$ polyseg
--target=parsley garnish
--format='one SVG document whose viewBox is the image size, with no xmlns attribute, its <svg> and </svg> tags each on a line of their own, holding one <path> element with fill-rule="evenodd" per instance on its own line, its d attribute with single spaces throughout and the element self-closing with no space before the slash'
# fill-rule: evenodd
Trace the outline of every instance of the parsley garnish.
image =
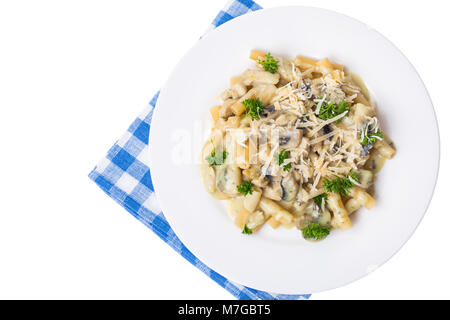
<svg viewBox="0 0 450 320">
<path fill-rule="evenodd" d="M 323 201 L 325 201 L 325 203 L 328 199 L 328 195 L 327 193 L 323 193 L 323 194 L 317 196 L 313 198 L 314 202 L 318 205 L 321 206 Z"/>
<path fill-rule="evenodd" d="M 213 145 L 213 150 L 209 156 L 207 156 L 205 160 L 209 163 L 210 166 L 215 166 L 222 165 L 225 161 L 227 157 L 228 153 L 224 151 L 225 152 L 216 152 L 216 150 L 213 142 L 211 140 L 211 142 Z"/>
<path fill-rule="evenodd" d="M 302 229 L 303 236 L 305 239 L 320 240 L 326 237 L 330 234 L 330 229 L 331 228 L 322 226 L 318 223 L 314 222 L 310 222 L 308 226 Z"/>
<path fill-rule="evenodd" d="M 251 231 L 253 230 L 247 227 L 249 226 L 245 225 L 243 230 L 242 233 L 243 234 L 250 235 L 254 232 Z"/>
<path fill-rule="evenodd" d="M 263 104 L 262 106 L 262 101 L 257 98 L 258 99 L 247 99 L 243 101 L 242 102 L 245 108 L 246 113 L 244 117 L 249 115 L 252 119 L 253 120 L 259 120 L 260 118 L 260 114 L 264 109 Z"/>
<path fill-rule="evenodd" d="M 226 151 L 217 153 L 214 150 L 210 155 L 206 157 L 206 161 L 212 166 L 216 166 L 221 165 L 223 164 L 228 154 Z"/>
<path fill-rule="evenodd" d="M 237 191 L 245 196 L 246 196 L 249 194 L 251 195 L 253 192 L 253 188 L 252 190 L 253 184 L 253 183 L 249 181 L 244 181 L 241 185 L 237 186 Z"/>
<path fill-rule="evenodd" d="M 279 67 L 278 62 L 270 53 L 269 53 L 265 55 L 265 60 L 260 60 L 256 61 L 264 68 L 264 70 L 269 72 L 273 74 L 276 73 Z"/>
<path fill-rule="evenodd" d="M 363 146 L 372 145 L 374 144 L 379 140 L 383 138 L 383 133 L 380 131 L 379 131 L 375 133 L 369 133 L 365 136 L 364 137 L 362 142 L 361 143 Z M 379 139 L 375 137 L 379 137 L 380 139 Z"/>
<path fill-rule="evenodd" d="M 346 197 L 349 193 L 349 191 L 353 186 L 354 188 L 354 184 L 351 179 L 352 179 L 357 182 L 359 182 L 358 175 L 355 173 L 350 173 L 348 178 L 343 178 L 339 177 L 333 180 L 324 179 L 323 184 L 324 187 L 327 192 L 331 192 L 338 193 Z"/>
<path fill-rule="evenodd" d="M 357 173 L 353 172 L 352 171 L 349 175 L 350 179 L 351 178 L 358 183 L 359 183 L 359 177 Z"/>
<path fill-rule="evenodd" d="M 343 100 L 338 104 L 334 103 L 336 102 L 331 102 L 327 104 L 323 103 L 319 112 L 319 118 L 323 120 L 326 120 L 331 119 L 345 112 L 350 110 L 349 107 L 350 107 L 348 103 L 344 100 Z M 342 119 L 342 118 L 336 121 L 334 122 L 336 123 L 340 123 Z"/>
<path fill-rule="evenodd" d="M 287 158 L 289 158 L 290 154 L 291 153 L 287 150 L 281 150 L 279 154 L 275 154 L 274 156 L 280 166 L 282 165 Z M 284 165 L 283 168 L 284 171 L 289 171 L 291 168 L 291 163 Z"/>
</svg>

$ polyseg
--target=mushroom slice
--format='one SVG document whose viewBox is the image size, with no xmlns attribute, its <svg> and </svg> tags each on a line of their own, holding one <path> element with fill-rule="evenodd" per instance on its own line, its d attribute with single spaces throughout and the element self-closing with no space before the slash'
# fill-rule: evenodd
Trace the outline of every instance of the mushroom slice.
<svg viewBox="0 0 450 320">
<path fill-rule="evenodd" d="M 308 204 L 307 202 L 300 202 L 296 200 L 297 201 L 294 201 L 291 209 L 293 214 L 294 214 L 298 216 L 303 216 L 305 213 L 306 208 Z"/>
<path fill-rule="evenodd" d="M 232 97 L 232 91 L 231 89 L 227 89 L 221 93 L 218 97 L 220 100 L 224 101 Z"/>
<path fill-rule="evenodd" d="M 322 96 L 322 88 L 321 90 L 322 84 L 320 80 L 319 81 L 313 80 L 313 82 L 310 89 L 313 96 L 318 97 Z"/>
<path fill-rule="evenodd" d="M 281 177 L 269 176 L 265 177 L 269 180 L 268 185 L 264 188 L 263 193 L 264 197 L 277 201 L 283 200 L 282 199 L 282 195 L 283 193 L 281 185 Z"/>
<path fill-rule="evenodd" d="M 281 112 L 281 111 L 276 110 L 274 106 L 267 106 L 269 107 L 265 107 L 263 112 L 260 116 L 264 118 L 271 119 L 275 119 L 280 116 Z"/>
<path fill-rule="evenodd" d="M 219 116 L 222 118 L 227 119 L 234 114 L 232 108 L 231 109 L 232 105 L 237 101 L 234 99 L 228 99 L 224 101 L 220 110 L 219 111 Z"/>
<path fill-rule="evenodd" d="M 293 62 L 289 59 L 278 58 L 279 60 L 279 65 L 278 72 L 280 75 L 282 80 L 289 82 L 295 80 L 294 74 L 293 71 Z"/>
<path fill-rule="evenodd" d="M 264 177 L 257 177 L 259 178 L 252 179 L 251 182 L 258 187 L 263 189 L 264 188 L 269 184 L 269 180 L 268 180 Z"/>
<path fill-rule="evenodd" d="M 244 179 L 251 181 L 258 178 L 260 174 L 260 170 L 258 166 L 254 165 L 253 165 L 249 167 L 251 168 L 245 169 L 242 171 Z"/>
<path fill-rule="evenodd" d="M 296 129 L 284 129 L 280 128 L 278 133 L 279 135 L 279 145 L 285 148 L 297 148 L 300 143 L 302 136 L 302 130 Z"/>
<path fill-rule="evenodd" d="M 238 195 L 237 186 L 240 185 L 242 180 L 241 171 L 237 166 L 229 165 L 216 166 L 216 186 L 217 190 L 226 194 L 233 195 Z"/>
<path fill-rule="evenodd" d="M 291 173 L 289 175 L 283 178 L 281 182 L 282 194 L 282 198 L 283 200 L 288 202 L 294 200 L 296 197 L 299 189 L 299 185 L 298 184 L 293 177 Z"/>
<path fill-rule="evenodd" d="M 298 118 L 295 115 L 291 114 L 287 114 L 285 113 L 281 115 L 275 120 L 275 122 L 277 126 L 281 126 L 294 125 Z"/>
</svg>

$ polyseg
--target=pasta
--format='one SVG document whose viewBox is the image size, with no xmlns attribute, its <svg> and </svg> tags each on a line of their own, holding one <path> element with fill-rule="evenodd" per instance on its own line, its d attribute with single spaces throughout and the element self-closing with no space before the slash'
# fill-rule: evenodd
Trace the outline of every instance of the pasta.
<svg viewBox="0 0 450 320">
<path fill-rule="evenodd" d="M 213 123 L 210 138 L 203 148 L 201 158 L 201 176 L 206 189 L 215 199 L 225 200 L 228 213 L 235 224 L 245 234 L 256 232 L 266 223 L 272 228 L 296 226 L 307 240 L 320 240 L 326 237 L 332 229 L 345 230 L 352 227 L 351 216 L 362 207 L 370 210 L 377 203 L 372 194 L 375 176 L 383 166 L 385 161 L 395 156 L 395 145 L 380 128 L 375 106 L 361 78 L 347 71 L 343 65 L 333 63 L 327 58 L 318 60 L 300 56 L 293 59 L 287 59 L 256 50 L 252 50 L 249 57 L 256 62 L 256 68 L 246 70 L 240 75 L 231 79 L 229 88 L 219 95 L 222 103 L 211 108 L 210 112 Z"/>
</svg>

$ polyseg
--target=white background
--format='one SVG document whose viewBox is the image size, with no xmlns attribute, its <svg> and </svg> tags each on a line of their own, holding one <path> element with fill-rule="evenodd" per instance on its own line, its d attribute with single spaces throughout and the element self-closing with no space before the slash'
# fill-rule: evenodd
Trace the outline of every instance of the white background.
<svg viewBox="0 0 450 320">
<path fill-rule="evenodd" d="M 166 79 L 174 65 L 196 41 L 226 2 L 221 0 L 173 0 L 169 1 L 123 0 L 34 1 L 0 0 L 0 169 L 0 298 L 34 298 L 234 299 L 231 295 L 190 264 L 106 195 L 87 178 L 87 174 L 127 128 Z M 398 254 L 382 267 L 363 279 L 341 288 L 313 295 L 311 299 L 448 299 L 450 256 L 448 252 L 450 218 L 447 181 L 450 177 L 448 141 L 450 137 L 450 127 L 443 121 L 450 116 L 448 108 L 448 83 L 450 47 L 447 36 L 450 29 L 448 1 L 275 0 L 259 0 L 263 7 L 298 4 L 327 8 L 349 15 L 368 24 L 389 38 L 404 52 L 420 73 L 432 97 L 440 124 L 442 154 L 440 175 L 434 198 L 423 221 L 411 239 Z M 420 132 L 420 128 L 411 128 L 411 139 Z"/>
</svg>

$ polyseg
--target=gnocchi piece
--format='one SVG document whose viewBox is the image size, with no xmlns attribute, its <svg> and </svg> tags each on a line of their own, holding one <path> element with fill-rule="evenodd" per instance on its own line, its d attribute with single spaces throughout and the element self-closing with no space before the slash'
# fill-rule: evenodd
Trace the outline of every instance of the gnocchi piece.
<svg viewBox="0 0 450 320">
<path fill-rule="evenodd" d="M 230 80 L 230 85 L 231 87 L 235 85 L 243 82 L 241 77 L 239 76 L 235 77 L 232 77 Z"/>
<path fill-rule="evenodd" d="M 359 170 L 358 172 L 359 180 L 359 184 L 362 188 L 366 189 L 370 187 L 372 184 L 374 180 L 374 176 L 371 170 Z"/>
<path fill-rule="evenodd" d="M 224 127 L 225 128 L 227 129 L 234 128 L 234 129 L 239 128 L 240 124 L 240 117 L 236 116 L 232 116 L 228 118 Z"/>
<path fill-rule="evenodd" d="M 241 184 L 242 180 L 241 174 L 241 170 L 237 166 L 231 165 L 221 165 L 216 167 L 216 187 L 219 191 L 232 196 L 238 196 L 237 186 Z"/>
<path fill-rule="evenodd" d="M 368 105 L 360 103 L 358 103 L 353 107 L 354 109 L 354 114 L 353 121 L 358 124 L 361 124 L 366 121 L 366 117 L 371 117 L 375 116 L 375 109 L 372 107 Z"/>
<path fill-rule="evenodd" d="M 240 144 L 236 144 L 236 163 L 238 167 L 242 169 L 246 169 L 250 167 L 249 157 L 249 153 L 248 142 L 246 142 L 244 146 Z"/>
<path fill-rule="evenodd" d="M 318 66 L 320 71 L 323 74 L 327 74 L 331 73 L 334 69 L 333 65 L 331 63 L 328 58 L 324 58 L 316 63 L 316 66 Z"/>
<path fill-rule="evenodd" d="M 255 97 L 259 98 L 262 102 L 264 106 L 265 106 L 269 105 L 271 101 L 274 96 L 277 89 L 273 84 L 272 84 L 261 83 L 254 86 L 255 94 L 254 92 Z"/>
<path fill-rule="evenodd" d="M 234 99 L 228 99 L 226 100 L 225 100 L 221 107 L 219 111 L 219 116 L 222 118 L 226 119 L 234 114 L 233 113 L 231 106 L 237 101 Z"/>
<path fill-rule="evenodd" d="M 233 99 L 237 99 L 243 96 L 247 93 L 247 87 L 242 83 L 235 83 L 231 88 L 231 94 Z"/>
<path fill-rule="evenodd" d="M 251 214 L 250 215 L 248 219 L 247 226 L 249 228 L 254 232 L 258 230 L 266 221 L 266 218 L 263 212 L 261 211 L 256 211 Z"/>
<path fill-rule="evenodd" d="M 219 113 L 219 112 L 221 108 L 220 104 L 219 106 L 212 107 L 210 110 L 210 113 L 212 118 L 214 122 L 217 122 L 218 121 L 220 116 Z"/>
<path fill-rule="evenodd" d="M 332 218 L 330 212 L 324 207 L 322 210 L 320 216 L 319 214 L 318 223 L 322 226 L 330 226 L 331 224 L 331 220 Z"/>
<path fill-rule="evenodd" d="M 300 68 L 305 70 L 306 69 L 314 68 L 316 65 L 317 61 L 316 59 L 306 58 L 308 57 L 297 56 L 294 61 L 294 64 Z"/>
<path fill-rule="evenodd" d="M 235 198 L 227 200 L 226 201 L 226 208 L 228 213 L 230 217 L 234 222 L 236 226 L 242 230 L 247 223 L 249 218 L 251 214 L 248 210 L 245 209 L 244 204 L 244 198 L 240 197 L 241 198 Z"/>
<path fill-rule="evenodd" d="M 367 106 L 371 104 L 370 103 L 368 99 L 361 93 L 358 93 L 356 99 L 355 97 L 355 102 L 360 103 Z"/>
<path fill-rule="evenodd" d="M 283 178 L 281 182 L 282 196 L 282 200 L 289 202 L 295 199 L 297 195 L 299 189 L 299 185 L 298 184 L 290 173 L 289 175 Z"/>
<path fill-rule="evenodd" d="M 280 79 L 280 75 L 277 73 L 273 74 L 269 72 L 261 70 L 254 70 L 248 69 L 242 74 L 243 84 L 247 86 L 253 85 L 256 83 L 270 84 L 274 85 L 278 83 Z"/>
<path fill-rule="evenodd" d="M 346 202 L 345 207 L 349 215 L 353 214 L 355 212 L 361 208 L 362 207 L 362 203 L 357 199 L 351 198 Z"/>
<path fill-rule="evenodd" d="M 262 197 L 260 203 L 260 207 L 263 212 L 267 215 L 272 217 L 276 220 L 282 224 L 290 224 L 293 220 L 293 216 L 291 213 L 284 209 L 273 201 L 264 197 Z"/>
<path fill-rule="evenodd" d="M 355 187 L 350 190 L 350 195 L 355 201 L 361 205 L 356 209 L 358 209 L 362 206 L 369 210 L 373 208 L 376 203 L 376 201 L 372 196 L 362 189 L 358 187 Z M 354 207 L 357 203 L 353 203 Z M 351 212 L 352 214 L 354 211 Z"/>
<path fill-rule="evenodd" d="M 394 156 L 396 152 L 395 149 L 384 140 L 380 140 L 376 142 L 374 146 L 378 151 L 381 155 L 387 159 L 392 159 Z"/>
<path fill-rule="evenodd" d="M 250 59 L 256 61 L 264 59 L 264 58 L 266 54 L 265 52 L 257 50 L 251 50 L 250 55 Z"/>
<path fill-rule="evenodd" d="M 360 87 L 360 92 L 362 96 L 362 97 L 359 98 L 364 98 L 365 102 L 366 103 L 362 102 L 364 104 L 369 105 L 368 103 L 370 100 L 370 95 L 369 91 L 366 86 L 364 82 L 359 75 L 358 75 L 354 73 L 350 73 L 351 82 L 357 86 L 359 89 Z M 360 102 L 362 101 L 358 101 L 356 102 Z"/>
<path fill-rule="evenodd" d="M 210 166 L 205 164 L 201 164 L 200 167 L 201 174 L 202 180 L 203 183 L 207 192 L 213 194 L 216 190 L 216 185 L 215 170 L 211 167 Z"/>
<path fill-rule="evenodd" d="M 333 214 L 333 223 L 338 226 L 341 230 L 345 230 L 351 228 L 352 224 L 348 215 L 348 213 L 342 202 L 341 196 L 339 194 L 335 193 L 330 193 L 328 196 L 328 201 L 327 203 L 329 207 Z"/>
<path fill-rule="evenodd" d="M 337 82 L 342 82 L 344 79 L 344 72 L 339 70 L 333 70 L 330 74 L 333 79 L 339 81 Z"/>
<path fill-rule="evenodd" d="M 256 209 L 260 201 L 262 195 L 260 191 L 253 191 L 253 193 L 246 196 L 245 195 L 244 202 L 244 206 L 246 210 L 250 212 L 254 212 Z"/>
<path fill-rule="evenodd" d="M 307 202 L 303 202 L 299 203 L 298 201 L 294 201 L 292 208 L 292 212 L 297 216 L 299 216 L 304 215 L 305 211 L 308 204 Z"/>
<path fill-rule="evenodd" d="M 291 60 L 287 59 L 278 58 L 279 62 L 278 74 L 279 73 L 280 74 L 280 78 L 286 82 L 290 82 L 294 80 L 295 80 L 294 69 L 295 71 L 295 66 Z"/>
<path fill-rule="evenodd" d="M 206 159 L 208 156 L 212 154 L 212 152 L 216 150 L 216 149 L 221 150 L 223 147 L 223 132 L 220 130 L 213 130 L 210 137 L 210 140 L 206 142 L 202 150 L 201 157 L 201 163 L 203 164 L 207 164 Z"/>
<path fill-rule="evenodd" d="M 281 224 L 281 226 L 285 229 L 289 230 L 295 227 L 295 223 L 293 220 L 291 223 L 285 224 Z"/>
<path fill-rule="evenodd" d="M 273 229 L 277 229 L 280 225 L 281 223 L 274 218 L 275 217 L 270 217 L 267 221 L 267 222 Z"/>
<path fill-rule="evenodd" d="M 245 180 L 251 181 L 258 178 L 260 173 L 258 172 L 260 171 L 258 167 L 253 165 L 249 168 L 244 170 L 243 169 L 242 173 Z"/>
<path fill-rule="evenodd" d="M 243 102 L 235 102 L 231 107 L 231 109 L 234 114 L 234 115 L 238 116 L 242 115 L 245 111 L 245 106 L 241 103 Z"/>
</svg>

